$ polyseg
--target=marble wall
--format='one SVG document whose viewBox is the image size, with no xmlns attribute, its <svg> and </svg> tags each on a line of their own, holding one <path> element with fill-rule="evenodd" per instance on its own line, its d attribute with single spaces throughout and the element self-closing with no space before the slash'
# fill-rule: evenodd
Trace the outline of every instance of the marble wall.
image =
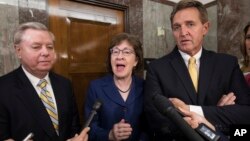
<svg viewBox="0 0 250 141">
<path fill-rule="evenodd" d="M 237 58 L 242 58 L 242 56 L 240 50 L 240 46 L 241 34 L 243 30 L 244 27 L 249 20 L 250 22 L 250 4 L 249 0 L 239 0 L 241 1 L 235 0 L 219 0 L 217 1 L 218 19 L 218 33 L 217 31 L 218 39 L 218 52 L 221 52 L 233 55 L 239 57 Z"/>
<path fill-rule="evenodd" d="M 205 38 L 204 43 L 204 48 L 217 52 L 218 50 L 217 32 L 217 5 L 209 5 L 211 6 L 207 7 L 208 17 L 210 24 L 209 31 Z"/>
<path fill-rule="evenodd" d="M 170 14 L 173 8 L 173 7 L 168 5 L 156 2 L 149 0 L 143 0 L 143 37 L 144 57 L 147 58 L 158 58 L 164 55 L 172 50 L 174 46 L 174 40 L 172 34 L 171 23 L 169 19 Z"/>
<path fill-rule="evenodd" d="M 18 7 L 14 5 L 6 5 L 0 4 L 0 22 L 1 20 L 0 29 L 0 76 L 12 70 L 18 66 L 18 61 L 15 55 L 12 54 L 14 54 L 14 50 L 13 43 L 12 44 L 14 30 L 19 23 L 18 20 L 19 19 L 18 12 Z"/>
</svg>

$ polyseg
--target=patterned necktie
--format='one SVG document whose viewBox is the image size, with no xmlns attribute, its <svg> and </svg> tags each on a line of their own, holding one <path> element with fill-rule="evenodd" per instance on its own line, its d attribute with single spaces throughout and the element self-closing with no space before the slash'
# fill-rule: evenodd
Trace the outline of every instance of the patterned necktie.
<svg viewBox="0 0 250 141">
<path fill-rule="evenodd" d="M 55 106 L 55 104 L 50 93 L 49 92 L 46 88 L 47 82 L 45 79 L 41 79 L 37 85 L 37 86 L 41 88 L 41 90 L 40 95 L 39 95 L 50 117 L 54 127 L 58 135 L 59 125 L 58 120 L 58 116 Z"/>
<path fill-rule="evenodd" d="M 196 66 L 196 59 L 193 57 L 192 56 L 189 60 L 188 65 L 188 70 L 192 80 L 194 86 L 197 93 L 198 85 L 198 74 Z"/>
</svg>

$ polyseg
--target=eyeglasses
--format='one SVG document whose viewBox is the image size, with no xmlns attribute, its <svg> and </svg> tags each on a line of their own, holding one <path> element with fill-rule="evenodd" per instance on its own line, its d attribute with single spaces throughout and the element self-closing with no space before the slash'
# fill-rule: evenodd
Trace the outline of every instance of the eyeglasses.
<svg viewBox="0 0 250 141">
<path fill-rule="evenodd" d="M 128 56 L 134 53 L 135 52 L 131 49 L 128 49 L 126 48 L 122 50 L 121 50 L 117 48 L 112 48 L 111 47 L 110 52 L 113 56 L 117 56 L 121 53 L 119 52 L 122 52 L 122 55 L 127 56 Z"/>
</svg>

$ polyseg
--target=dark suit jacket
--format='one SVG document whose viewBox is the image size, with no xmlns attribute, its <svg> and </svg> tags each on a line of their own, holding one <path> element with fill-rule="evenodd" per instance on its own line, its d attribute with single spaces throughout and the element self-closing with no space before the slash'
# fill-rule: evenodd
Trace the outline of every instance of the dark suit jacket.
<svg viewBox="0 0 250 141">
<path fill-rule="evenodd" d="M 203 49 L 200 61 L 198 88 L 198 92 L 196 94 L 190 75 L 182 57 L 176 47 L 170 54 L 152 62 L 148 67 L 145 85 L 145 107 L 149 122 L 154 132 L 161 134 L 171 133 L 172 134 L 177 133 L 175 129 L 175 125 L 160 113 L 155 107 L 152 100 L 153 96 L 160 96 L 164 99 L 166 99 L 166 106 L 172 106 L 171 102 L 166 98 L 178 98 L 189 105 L 199 105 L 202 107 L 205 117 L 216 126 L 217 129 L 224 131 L 228 130 L 228 126 L 231 124 L 250 124 L 250 110 L 249 106 L 250 100 L 249 98 L 250 92 L 243 75 L 240 69 L 236 58 L 229 55 L 216 53 Z M 223 94 L 226 94 L 230 92 L 234 92 L 236 96 L 236 103 L 235 105 L 219 107 L 216 106 Z"/>
<path fill-rule="evenodd" d="M 72 136 L 79 131 L 79 121 L 78 112 L 76 108 L 76 105 L 70 81 L 62 77 L 51 72 L 49 74 L 57 105 L 59 118 L 59 136 L 57 136 L 49 116 L 45 108 L 36 91 L 29 80 L 26 76 L 21 67 L 0 78 L 0 141 L 8 138 L 12 138 L 15 140 L 23 140 L 30 132 L 34 133 L 34 140 L 47 141 L 58 141 L 56 140 L 64 141 Z"/>
<path fill-rule="evenodd" d="M 89 141 L 108 141 L 108 135 L 114 124 L 122 120 L 120 119 L 125 119 L 129 123 L 130 123 L 133 129 L 132 135 L 129 140 L 137 141 L 139 137 L 139 131 L 140 133 L 139 125 L 140 117 L 142 113 L 143 109 L 143 80 L 138 78 L 134 76 L 132 80 L 132 87 L 129 95 L 125 103 L 120 95 L 114 83 L 112 75 L 108 75 L 100 79 L 92 81 L 89 87 L 85 104 L 85 117 L 88 117 L 92 109 L 92 107 L 96 99 L 100 99 L 102 101 L 102 105 L 97 114 L 97 115 L 92 122 L 90 126 L 91 130 L 89 134 Z"/>
</svg>

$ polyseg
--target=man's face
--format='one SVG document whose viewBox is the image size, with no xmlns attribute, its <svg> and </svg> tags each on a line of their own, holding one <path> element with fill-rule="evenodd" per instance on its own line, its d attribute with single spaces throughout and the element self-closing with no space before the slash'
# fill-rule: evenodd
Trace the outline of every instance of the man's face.
<svg viewBox="0 0 250 141">
<path fill-rule="evenodd" d="M 56 59 L 56 53 L 55 55 L 53 40 L 51 36 L 48 32 L 40 30 L 28 29 L 23 34 L 21 42 L 16 47 L 16 52 L 18 56 L 20 59 L 22 66 L 29 72 L 35 76 L 39 78 L 43 78 L 50 70 L 53 66 L 54 63 Z"/>
<path fill-rule="evenodd" d="M 190 55 L 191 56 L 195 55 L 200 49 L 202 45 L 204 35 L 206 35 L 208 31 L 209 25 L 209 23 L 207 22 L 203 24 L 201 21 L 199 11 L 195 8 L 188 8 L 181 10 L 176 13 L 173 19 L 172 28 L 174 37 L 177 45 L 179 49 L 180 50 Z"/>
</svg>

